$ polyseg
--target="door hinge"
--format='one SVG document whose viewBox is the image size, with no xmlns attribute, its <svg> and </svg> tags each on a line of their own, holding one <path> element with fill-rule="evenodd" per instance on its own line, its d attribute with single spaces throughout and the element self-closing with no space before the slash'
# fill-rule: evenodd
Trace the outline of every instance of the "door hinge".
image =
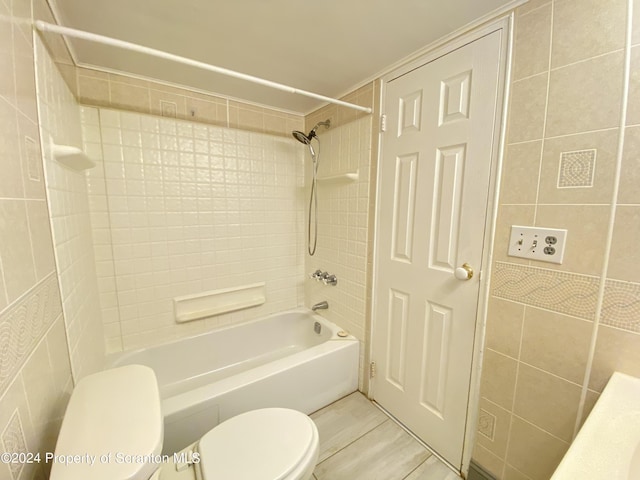
<svg viewBox="0 0 640 480">
<path fill-rule="evenodd" d="M 382 114 L 380 120 L 380 128 L 381 132 L 386 132 L 387 128 L 387 118 L 386 114 Z"/>
<path fill-rule="evenodd" d="M 370 364 L 369 370 L 369 374 L 370 378 L 374 378 L 376 375 L 376 364 L 373 360 Z"/>
</svg>

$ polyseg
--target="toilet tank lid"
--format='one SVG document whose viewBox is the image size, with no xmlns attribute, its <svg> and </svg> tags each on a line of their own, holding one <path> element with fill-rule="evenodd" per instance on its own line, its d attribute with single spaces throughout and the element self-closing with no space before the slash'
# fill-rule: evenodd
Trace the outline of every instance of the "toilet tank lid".
<svg viewBox="0 0 640 480">
<path fill-rule="evenodd" d="M 149 367 L 138 365 L 128 365 L 83 377 L 73 391 L 64 418 L 56 447 L 55 455 L 71 459 L 66 465 L 56 460 L 52 465 L 50 480 L 128 480 L 147 479 L 158 466 L 155 457 L 159 457 L 162 448 L 163 426 L 160 397 L 155 374 Z"/>
</svg>

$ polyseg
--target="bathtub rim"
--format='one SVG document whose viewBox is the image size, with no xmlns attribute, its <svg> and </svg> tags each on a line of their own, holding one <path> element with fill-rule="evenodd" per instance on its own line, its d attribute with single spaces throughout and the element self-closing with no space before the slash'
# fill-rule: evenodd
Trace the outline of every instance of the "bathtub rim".
<svg viewBox="0 0 640 480">
<path fill-rule="evenodd" d="M 344 331 L 341 327 L 326 318 L 311 310 L 305 307 L 299 307 L 269 314 L 257 318 L 217 327 L 207 331 L 187 336 L 174 339 L 144 347 L 116 352 L 106 355 L 104 369 L 115 368 L 122 365 L 119 361 L 151 349 L 163 347 L 176 344 L 188 340 L 198 338 L 218 332 L 229 330 L 241 326 L 245 326 L 264 321 L 273 317 L 291 313 L 300 313 L 308 315 L 314 320 L 319 322 L 325 327 L 329 328 L 331 332 L 331 336 L 324 343 L 332 341 L 350 341 L 359 339 L 349 333 L 346 337 L 341 337 L 336 334 L 340 331 Z"/>
</svg>

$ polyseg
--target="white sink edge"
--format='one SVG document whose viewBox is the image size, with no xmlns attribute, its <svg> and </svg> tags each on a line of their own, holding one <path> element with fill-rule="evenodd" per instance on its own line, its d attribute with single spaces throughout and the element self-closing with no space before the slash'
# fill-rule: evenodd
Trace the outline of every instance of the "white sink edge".
<svg viewBox="0 0 640 480">
<path fill-rule="evenodd" d="M 578 478 L 582 480 L 627 480 L 640 478 L 640 472 L 631 473 L 630 469 L 640 467 L 637 455 L 640 450 L 640 379 L 615 371 L 599 399 L 550 480 L 574 480 Z"/>
</svg>

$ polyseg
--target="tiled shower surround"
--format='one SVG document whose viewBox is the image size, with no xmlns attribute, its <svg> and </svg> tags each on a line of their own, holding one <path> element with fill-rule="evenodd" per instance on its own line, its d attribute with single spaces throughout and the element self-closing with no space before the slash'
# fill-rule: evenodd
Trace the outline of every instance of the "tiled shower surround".
<svg viewBox="0 0 640 480">
<path fill-rule="evenodd" d="M 59 280 L 67 337 L 70 346 L 72 370 L 75 380 L 102 369 L 104 364 L 104 338 L 99 304 L 91 234 L 86 180 L 84 172 L 78 172 L 64 167 L 53 158 L 52 144 L 83 147 L 79 107 L 40 38 L 36 36 L 38 103 L 41 136 L 44 140 L 43 154 L 47 196 L 56 264 Z"/>
<path fill-rule="evenodd" d="M 304 261 L 302 241 L 304 178 L 303 147 L 293 139 L 129 112 L 83 107 L 84 146 L 99 163 L 89 174 L 89 200 L 101 304 L 108 352 L 136 348 L 198 333 L 214 327 L 296 307 L 303 303 L 302 272 Z M 267 302 L 260 307 L 182 324 L 175 323 L 172 299 L 177 296 L 250 284 L 265 281 Z"/>
<path fill-rule="evenodd" d="M 371 163 L 371 115 L 342 126 L 319 132 L 320 146 L 315 145 L 315 149 L 320 152 L 318 175 L 318 241 L 316 253 L 313 257 L 305 255 L 305 273 L 310 274 L 318 269 L 337 275 L 338 286 L 329 286 L 311 279 L 305 278 L 305 303 L 309 307 L 318 302 L 326 300 L 329 304 L 329 309 L 322 311 L 322 315 L 344 328 L 361 341 L 360 358 L 361 372 L 360 379 L 362 388 L 366 332 L 366 306 L 368 233 Z M 311 161 L 309 153 L 305 151 L 308 169 L 307 178 L 311 176 Z M 344 179 L 340 175 L 357 173 L 357 179 Z M 308 207 L 308 193 L 306 191 L 305 211 Z"/>
</svg>

